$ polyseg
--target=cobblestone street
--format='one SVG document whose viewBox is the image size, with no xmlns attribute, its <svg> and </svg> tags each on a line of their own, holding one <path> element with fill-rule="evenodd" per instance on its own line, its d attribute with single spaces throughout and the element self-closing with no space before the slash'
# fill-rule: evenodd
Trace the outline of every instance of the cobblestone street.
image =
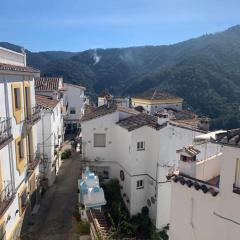
<svg viewBox="0 0 240 240">
<path fill-rule="evenodd" d="M 45 194 L 41 202 L 40 210 L 36 216 L 32 216 L 25 221 L 22 232 L 22 240 L 72 240 L 79 239 L 74 235 L 73 226 L 73 212 L 77 202 L 77 180 L 80 175 L 80 154 L 75 153 L 72 158 L 65 160 L 62 164 L 58 175 L 55 183 Z"/>
</svg>

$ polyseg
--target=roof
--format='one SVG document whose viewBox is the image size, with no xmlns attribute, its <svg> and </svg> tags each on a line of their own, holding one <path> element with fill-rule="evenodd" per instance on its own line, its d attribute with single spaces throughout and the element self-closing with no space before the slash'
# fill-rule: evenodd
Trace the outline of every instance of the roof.
<svg viewBox="0 0 240 240">
<path fill-rule="evenodd" d="M 133 114 L 137 114 L 138 112 L 133 109 L 129 108 L 127 108 L 119 106 L 115 103 L 109 103 L 109 105 L 103 105 L 94 109 L 92 109 L 92 111 L 87 113 L 83 116 L 81 120 L 82 122 L 85 121 L 91 120 L 96 118 L 104 116 L 108 114 L 115 113 L 113 112 L 119 111 L 128 113 Z"/>
<path fill-rule="evenodd" d="M 18 72 L 33 73 L 39 73 L 40 71 L 31 67 L 25 66 L 21 66 L 6 64 L 0 63 L 0 71 L 11 71 Z"/>
<path fill-rule="evenodd" d="M 199 117 L 194 113 L 188 110 L 178 110 L 170 108 L 164 108 L 164 109 L 154 114 L 156 116 L 161 117 L 169 115 L 168 116 L 170 121 L 168 122 L 171 124 L 175 126 L 176 126 L 192 130 L 204 133 L 206 133 L 207 130 L 208 132 L 208 128 L 207 127 L 210 125 L 206 125 L 206 128 L 205 127 L 204 129 L 205 125 L 203 127 L 200 123 L 202 119 L 203 118 Z M 208 117 L 207 120 L 209 123 Z"/>
<path fill-rule="evenodd" d="M 86 90 L 86 88 L 82 86 L 75 84 L 68 83 L 64 83 L 64 85 L 63 90 L 65 86 L 70 86 L 78 88 L 82 90 Z"/>
<path fill-rule="evenodd" d="M 106 88 L 104 91 L 102 91 L 98 97 L 105 98 L 111 98 L 112 96 Z"/>
<path fill-rule="evenodd" d="M 59 89 L 59 81 L 63 78 L 57 77 L 36 77 L 35 80 L 35 87 L 36 91 L 54 91 L 54 90 L 58 91 Z"/>
<path fill-rule="evenodd" d="M 226 145 L 232 145 L 230 146 L 240 147 L 240 128 L 237 129 L 229 130 L 228 131 L 216 134 L 216 140 L 212 139 L 214 142 Z"/>
<path fill-rule="evenodd" d="M 176 99 L 183 100 L 182 98 L 178 97 L 166 92 L 162 91 L 158 89 L 153 89 L 155 90 L 151 90 L 144 93 L 141 95 L 132 97 L 135 98 L 147 100 L 163 100 Z"/>
<path fill-rule="evenodd" d="M 211 132 L 201 135 L 199 135 L 194 138 L 194 142 L 209 141 L 207 140 L 213 139 L 215 140 L 217 135 L 221 133 L 225 133 L 228 131 L 224 130 L 218 130 L 216 131 Z"/>
<path fill-rule="evenodd" d="M 96 107 L 92 106 L 94 105 L 89 104 L 85 104 L 85 107 L 84 114 L 88 114 L 94 111 L 95 111 Z"/>
<path fill-rule="evenodd" d="M 36 104 L 44 108 L 52 109 L 53 108 L 59 103 L 59 100 L 53 99 L 50 97 L 36 94 Z"/>
<path fill-rule="evenodd" d="M 144 110 L 143 106 L 140 105 L 134 108 L 134 109 L 139 112 L 145 112 L 145 108 Z"/>
<path fill-rule="evenodd" d="M 197 191 L 202 190 L 203 193 L 206 194 L 208 193 L 214 197 L 216 197 L 218 194 L 219 193 L 218 186 L 215 186 L 215 183 L 216 185 L 218 181 L 217 177 L 215 181 L 211 182 L 212 181 L 208 182 L 202 181 L 198 179 L 193 178 L 180 173 L 179 175 L 175 175 L 175 173 L 172 177 L 173 182 L 178 183 L 179 183 L 183 186 L 197 190 Z"/>
<path fill-rule="evenodd" d="M 152 116 L 144 113 L 140 113 L 140 114 L 132 116 L 129 117 L 119 121 L 120 122 L 117 122 L 118 125 L 128 130 L 129 131 L 131 131 L 144 126 L 148 126 L 153 128 L 157 130 L 161 129 L 162 127 L 166 125 L 166 124 L 161 125 L 157 123 L 159 122 L 158 121 L 157 117 Z"/>
<path fill-rule="evenodd" d="M 190 145 L 185 147 L 182 148 L 182 149 L 175 151 L 178 153 L 186 152 L 188 154 L 192 157 L 193 157 L 199 154 L 201 152 L 197 149 L 193 147 L 195 146 Z"/>
</svg>

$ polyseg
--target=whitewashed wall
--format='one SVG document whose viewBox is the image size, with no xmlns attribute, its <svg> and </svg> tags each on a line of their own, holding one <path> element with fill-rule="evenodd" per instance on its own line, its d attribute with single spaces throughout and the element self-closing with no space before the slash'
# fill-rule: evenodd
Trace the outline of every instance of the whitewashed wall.
<svg viewBox="0 0 240 240">
<path fill-rule="evenodd" d="M 239 207 L 240 195 L 233 192 L 233 186 L 235 175 L 236 159 L 239 158 L 240 152 L 239 148 L 224 146 L 222 149 L 223 153 L 220 158 L 220 182 L 219 193 L 215 198 L 210 194 L 204 194 L 201 190 L 197 191 L 193 188 L 189 188 L 178 183 L 172 183 L 171 213 L 170 230 L 170 240 L 201 239 L 209 240 L 216 239 L 222 240 L 231 239 L 238 239 L 240 234 L 240 230 L 239 226 L 240 222 L 240 212 Z"/>
<path fill-rule="evenodd" d="M 84 113 L 84 102 L 85 98 L 84 94 L 84 90 L 74 86 L 73 85 L 65 84 L 67 89 L 65 93 L 65 102 L 67 99 L 68 103 L 68 115 L 67 119 L 70 120 L 80 120 L 80 119 Z M 70 108 L 73 107 L 74 107 L 76 112 L 75 114 L 70 114 Z"/>
</svg>

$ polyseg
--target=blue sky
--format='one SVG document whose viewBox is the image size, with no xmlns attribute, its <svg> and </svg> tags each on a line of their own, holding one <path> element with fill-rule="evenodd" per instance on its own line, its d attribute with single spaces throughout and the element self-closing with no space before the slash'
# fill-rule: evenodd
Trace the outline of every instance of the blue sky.
<svg viewBox="0 0 240 240">
<path fill-rule="evenodd" d="M 57 50 L 80 51 L 93 48 L 125 47 L 130 46 L 170 44 L 196 37 L 206 33 L 218 32 L 234 25 L 240 24 L 240 13 L 239 15 L 240 4 L 240 0 L 147 0 L 12 0 L 10 1 L 2 1 L 0 8 L 0 41 L 6 41 L 20 45 L 32 51 Z"/>
</svg>

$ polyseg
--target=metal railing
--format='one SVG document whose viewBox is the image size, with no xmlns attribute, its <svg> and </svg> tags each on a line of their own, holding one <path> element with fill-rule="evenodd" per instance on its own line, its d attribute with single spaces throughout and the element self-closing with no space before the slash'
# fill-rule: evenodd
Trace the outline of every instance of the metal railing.
<svg viewBox="0 0 240 240">
<path fill-rule="evenodd" d="M 37 152 L 35 154 L 29 155 L 28 156 L 29 161 L 28 162 L 28 170 L 33 171 L 39 163 L 41 159 L 41 153 Z"/>
<path fill-rule="evenodd" d="M 40 120 L 41 116 L 41 110 L 40 106 L 36 106 L 38 105 L 34 106 L 31 108 L 31 112 L 27 114 L 26 118 L 26 122 L 29 124 L 33 124 L 39 120 Z"/>
<path fill-rule="evenodd" d="M 3 184 L 3 189 L 0 194 L 0 216 L 2 216 L 2 215 L 5 211 L 9 205 L 14 196 L 13 191 L 12 185 L 11 181 L 4 181 Z"/>
<path fill-rule="evenodd" d="M 0 118 L 0 145 L 7 140 L 12 136 L 11 127 L 12 129 L 11 122 L 11 118 Z"/>
</svg>

